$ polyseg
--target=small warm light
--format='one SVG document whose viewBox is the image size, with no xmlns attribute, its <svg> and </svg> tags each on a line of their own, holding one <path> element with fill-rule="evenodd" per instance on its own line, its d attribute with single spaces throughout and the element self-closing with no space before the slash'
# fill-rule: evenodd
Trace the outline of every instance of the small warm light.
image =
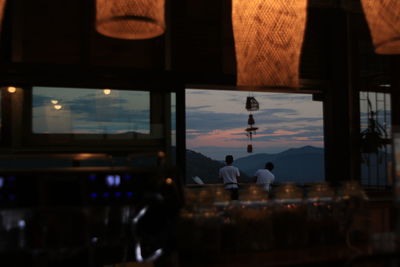
<svg viewBox="0 0 400 267">
<path fill-rule="evenodd" d="M 379 54 L 400 54 L 400 21 L 399 17 L 400 9 L 400 0 L 363 0 L 361 1 L 371 34 L 373 44 L 375 48 L 375 52 Z"/>
<path fill-rule="evenodd" d="M 237 85 L 242 86 L 272 86 L 295 87 L 299 86 L 299 74 L 300 58 L 306 22 L 307 0 L 232 0 L 232 19 L 237 67 Z"/>
<path fill-rule="evenodd" d="M 105 95 L 110 95 L 111 94 L 111 90 L 109 89 L 104 89 L 103 92 Z"/>
<path fill-rule="evenodd" d="M 301 201 L 301 200 L 303 197 L 303 190 L 302 190 L 294 184 L 292 183 L 285 183 L 287 184 L 282 184 L 277 190 L 275 194 L 276 201 L 277 200 L 284 200 L 282 201 L 289 200 L 297 200 Z"/>
<path fill-rule="evenodd" d="M 109 37 L 125 39 L 146 39 L 156 37 L 164 33 L 165 29 L 164 8 L 165 10 L 165 0 L 132 0 L 96 0 L 96 29 L 99 33 Z"/>
<path fill-rule="evenodd" d="M 16 91 L 16 87 L 11 86 L 7 88 L 7 91 L 10 93 L 15 93 Z"/>
<path fill-rule="evenodd" d="M 94 154 L 88 153 L 81 153 L 77 154 L 74 158 L 74 160 L 86 160 L 94 157 Z"/>
<path fill-rule="evenodd" d="M 173 179 L 169 178 L 166 178 L 165 181 L 165 183 L 170 185 L 173 184 Z"/>
<path fill-rule="evenodd" d="M 166 155 L 167 154 L 163 151 L 159 151 L 158 153 L 157 151 L 157 156 L 161 158 L 164 158 Z"/>
<path fill-rule="evenodd" d="M 58 104 L 56 104 L 55 106 L 54 104 L 54 109 L 58 110 L 62 109 L 62 105 Z"/>
<path fill-rule="evenodd" d="M 51 100 L 51 103 L 54 105 L 58 104 L 58 100 Z"/>
</svg>

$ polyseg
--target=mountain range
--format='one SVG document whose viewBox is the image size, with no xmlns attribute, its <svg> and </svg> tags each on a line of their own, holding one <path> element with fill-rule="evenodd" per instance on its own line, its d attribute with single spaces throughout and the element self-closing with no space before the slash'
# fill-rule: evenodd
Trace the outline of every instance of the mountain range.
<svg viewBox="0 0 400 267">
<path fill-rule="evenodd" d="M 217 161 L 203 155 L 203 154 L 190 150 L 186 150 L 186 184 L 193 184 L 194 182 L 193 177 L 197 176 L 205 183 L 222 183 L 218 176 L 219 174 L 219 169 L 224 166 L 224 162 Z M 245 173 L 241 170 L 241 182 L 250 182 L 250 177 Z"/>
<path fill-rule="evenodd" d="M 264 168 L 266 162 L 272 162 L 275 166 L 272 172 L 276 178 L 275 182 L 288 182 L 303 183 L 324 181 L 325 177 L 324 172 L 324 149 L 311 146 L 305 146 L 298 148 L 292 148 L 279 153 L 274 154 L 260 153 L 237 159 L 233 165 L 239 168 L 241 172 L 241 182 L 251 182 L 252 177 L 257 169 Z M 200 153 L 189 150 L 187 152 L 187 170 L 186 181 L 188 184 L 193 183 L 192 177 L 198 176 L 206 183 L 218 183 L 218 169 L 223 166 L 222 162 L 214 160 L 205 156 Z"/>
</svg>

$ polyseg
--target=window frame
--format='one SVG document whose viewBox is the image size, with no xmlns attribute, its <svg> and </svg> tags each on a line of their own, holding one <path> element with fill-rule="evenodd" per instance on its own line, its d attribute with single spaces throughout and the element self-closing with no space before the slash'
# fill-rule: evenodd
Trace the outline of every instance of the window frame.
<svg viewBox="0 0 400 267">
<path fill-rule="evenodd" d="M 32 128 L 33 118 L 32 88 L 35 86 L 58 87 L 80 88 L 91 89 L 101 89 L 98 87 L 87 86 L 83 87 L 72 83 L 59 85 L 55 83 L 50 85 L 48 84 L 44 85 L 40 84 L 17 86 L 17 92 L 12 94 L 7 92 L 7 87 L 3 87 L 1 91 L 2 95 L 2 123 L 0 147 L 0 153 L 8 153 L 61 152 L 75 153 L 90 152 L 156 152 L 164 149 L 170 142 L 166 141 L 171 130 L 170 121 L 171 106 L 170 101 L 170 94 L 174 89 L 172 86 L 166 89 L 155 90 L 134 86 L 130 87 L 128 86 L 120 88 L 116 86 L 108 86 L 108 88 L 114 88 L 118 90 L 145 91 L 150 92 L 150 133 L 137 133 L 135 138 L 131 139 L 127 138 L 116 138 L 121 136 L 121 134 L 80 134 L 34 133 Z"/>
</svg>

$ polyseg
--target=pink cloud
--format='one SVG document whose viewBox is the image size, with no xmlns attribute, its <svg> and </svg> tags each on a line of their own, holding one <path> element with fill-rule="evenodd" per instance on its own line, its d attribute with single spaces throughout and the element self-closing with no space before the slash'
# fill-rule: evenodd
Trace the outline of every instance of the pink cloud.
<svg viewBox="0 0 400 267">
<path fill-rule="evenodd" d="M 214 130 L 208 133 L 200 135 L 201 134 L 190 134 L 193 135 L 197 135 L 195 138 L 187 140 L 187 146 L 190 147 L 211 146 L 220 147 L 232 146 L 232 147 L 244 145 L 243 144 L 242 138 L 246 137 L 245 133 L 243 129 L 234 129 L 230 130 Z"/>
<path fill-rule="evenodd" d="M 186 131 L 186 135 L 191 136 L 197 136 L 202 134 L 199 130 L 193 129 L 187 129 Z"/>
<path fill-rule="evenodd" d="M 246 134 L 242 128 L 226 130 L 214 130 L 208 133 L 197 133 L 194 129 L 187 134 L 196 137 L 187 140 L 187 144 L 188 148 L 200 147 L 204 146 L 223 147 L 238 147 L 245 146 L 249 143 L 242 138 L 246 138 Z M 291 146 L 311 145 L 318 146 L 323 146 L 323 141 L 311 141 L 309 137 L 293 137 L 289 139 L 287 136 L 289 136 L 300 133 L 306 131 L 288 131 L 280 130 L 270 134 L 257 134 L 253 136 L 252 144 L 260 148 Z M 257 141 L 257 139 L 264 136 L 283 136 L 277 140 L 271 141 Z"/>
<path fill-rule="evenodd" d="M 279 130 L 276 131 L 274 131 L 272 135 L 271 133 L 271 136 L 284 135 L 294 135 L 306 132 L 304 130 L 296 131 Z"/>
<path fill-rule="evenodd" d="M 293 137 L 294 140 L 302 141 L 306 141 L 311 139 L 311 137 Z"/>
</svg>

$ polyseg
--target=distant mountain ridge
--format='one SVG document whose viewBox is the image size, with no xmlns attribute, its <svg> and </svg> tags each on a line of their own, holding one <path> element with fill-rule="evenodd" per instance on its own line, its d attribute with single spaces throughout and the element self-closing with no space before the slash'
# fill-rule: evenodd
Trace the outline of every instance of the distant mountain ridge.
<svg viewBox="0 0 400 267">
<path fill-rule="evenodd" d="M 325 177 L 324 164 L 324 149 L 311 146 L 306 146 L 298 148 L 292 148 L 279 153 L 274 154 L 262 153 L 240 158 L 235 160 L 234 166 L 238 167 L 241 172 L 241 177 L 240 181 L 245 183 L 252 182 L 252 178 L 256 170 L 264 167 L 266 162 L 271 161 L 275 166 L 273 172 L 276 178 L 276 182 L 290 182 L 303 183 L 324 181 Z M 197 176 L 201 178 L 206 183 L 221 183 L 218 176 L 219 169 L 224 166 L 223 162 L 212 159 L 200 153 L 191 150 L 187 150 L 186 159 L 186 184 L 194 184 L 192 177 Z"/>
<path fill-rule="evenodd" d="M 216 184 L 221 182 L 218 176 L 219 174 L 219 169 L 224 166 L 224 162 L 217 161 L 203 155 L 203 154 L 190 150 L 186 150 L 186 184 L 193 184 L 194 182 L 192 178 L 196 176 L 200 177 L 204 183 L 211 183 Z M 240 182 L 250 182 L 251 177 L 246 176 L 248 175 L 241 170 L 241 175 Z"/>
<path fill-rule="evenodd" d="M 265 166 L 265 163 L 269 161 L 273 163 L 275 167 L 273 171 L 276 178 L 276 182 L 291 182 L 302 183 L 323 181 L 325 179 L 324 162 L 324 150 L 325 149 L 311 146 L 306 146 L 298 148 L 292 148 L 276 154 L 269 154 L 265 153 L 252 155 L 237 159 L 233 164 L 249 176 L 253 176 L 256 170 Z"/>
</svg>

